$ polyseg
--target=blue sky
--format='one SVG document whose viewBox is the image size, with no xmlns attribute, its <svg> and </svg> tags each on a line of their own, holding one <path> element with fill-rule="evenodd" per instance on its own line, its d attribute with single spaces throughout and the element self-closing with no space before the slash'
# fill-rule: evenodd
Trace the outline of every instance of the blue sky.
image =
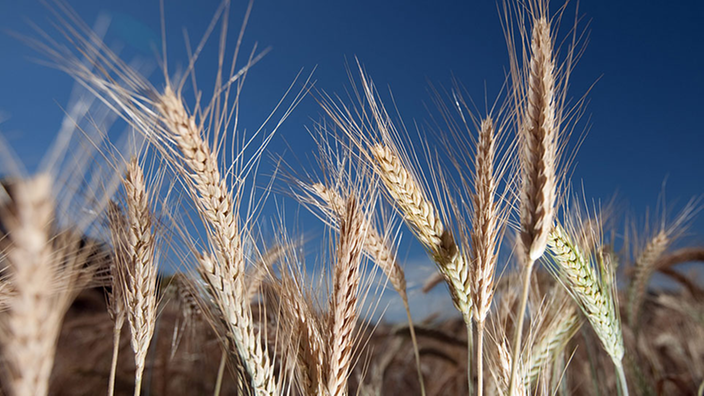
<svg viewBox="0 0 704 396">
<path fill-rule="evenodd" d="M 583 183 L 589 197 L 606 200 L 616 193 L 636 216 L 655 204 L 663 182 L 667 177 L 667 202 L 677 209 L 690 198 L 704 193 L 704 124 L 701 118 L 704 108 L 704 3 L 697 1 L 583 1 L 578 7 L 590 34 L 585 53 L 573 73 L 570 96 L 579 98 L 593 85 L 585 115 L 590 118 L 590 130 L 577 155 L 573 181 Z M 245 93 L 248 129 L 256 128 L 300 70 L 308 73 L 315 67 L 316 88 L 341 93 L 349 84 L 344 61 L 357 56 L 378 85 L 391 87 L 405 121 L 429 119 L 423 103 L 429 103 L 428 83 L 449 86 L 453 75 L 465 85 L 475 101 L 483 108 L 484 92 L 492 99 L 498 92 L 509 61 L 495 1 L 464 1 L 454 0 L 416 1 L 256 0 L 247 30 L 245 48 L 256 42 L 273 50 L 251 72 Z M 38 54 L 4 32 L 0 34 L 0 92 L 0 131 L 30 168 L 37 164 L 57 130 L 73 83 L 70 77 L 29 60 Z M 123 46 L 124 55 L 150 58 L 160 36 L 158 0 L 129 0 L 117 1 L 67 0 L 89 25 L 102 13 L 113 19 L 106 41 Z M 186 59 L 181 29 L 186 28 L 194 42 L 200 37 L 218 4 L 217 0 L 185 1 L 165 1 L 170 66 L 183 65 Z M 313 143 L 305 129 L 321 113 L 316 103 L 308 97 L 283 126 L 270 149 L 275 152 L 286 149 L 285 140 L 298 153 L 313 152 Z M 31 35 L 27 19 L 50 30 L 50 15 L 38 0 L 0 2 L 0 28 Z M 230 15 L 231 33 L 230 42 L 234 42 L 247 2 L 234 1 Z M 213 69 L 217 46 L 211 41 L 198 63 L 201 76 Z M 704 216 L 699 216 L 692 226 L 692 234 L 704 235 Z"/>
</svg>

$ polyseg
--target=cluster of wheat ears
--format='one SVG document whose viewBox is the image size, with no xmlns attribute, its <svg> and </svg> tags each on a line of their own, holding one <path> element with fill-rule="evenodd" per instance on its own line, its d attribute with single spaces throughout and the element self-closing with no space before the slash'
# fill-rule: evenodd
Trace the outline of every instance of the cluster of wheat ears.
<svg viewBox="0 0 704 396">
<path fill-rule="evenodd" d="M 664 214 L 655 232 L 646 232 L 632 253 L 618 255 L 607 238 L 608 213 L 576 200 L 568 184 L 567 138 L 579 115 L 581 102 L 571 105 L 566 93 L 579 39 L 576 27 L 562 52 L 555 37 L 563 9 L 551 14 L 545 0 L 503 4 L 504 26 L 511 62 L 499 105 L 480 115 L 464 100 L 459 86 L 447 92 L 448 105 L 440 105 L 441 150 L 428 143 L 414 150 L 401 123 L 386 110 L 374 85 L 362 69 L 349 97 L 354 103 L 311 89 L 310 79 L 277 106 L 282 121 L 305 95 L 316 95 L 325 115 L 311 134 L 318 144 L 321 172 L 305 172 L 279 162 L 288 195 L 310 210 L 330 229 L 330 244 L 320 269 L 308 274 L 302 240 L 283 228 L 271 242 L 258 237 L 256 221 L 262 200 L 248 184 L 255 177 L 261 154 L 280 124 L 247 137 L 237 133 L 242 82 L 260 56 L 255 50 L 239 68 L 241 31 L 229 74 L 225 60 L 228 1 L 219 8 L 205 37 L 221 25 L 221 50 L 212 98 L 205 101 L 195 83 L 194 67 L 206 39 L 194 48 L 182 77 L 170 77 L 164 65 L 165 83 L 158 89 L 136 67 L 121 60 L 60 1 L 50 6 L 66 45 L 43 33 L 28 41 L 99 99 L 98 104 L 127 123 L 129 150 L 101 149 L 73 167 L 109 164 L 101 175 L 63 177 L 52 159 L 37 176 L 7 175 L 0 191 L 0 337 L 2 348 L 3 393 L 15 396 L 48 394 L 60 372 L 57 349 L 64 319 L 77 295 L 91 288 L 104 291 L 111 330 L 98 333 L 112 340 L 110 369 L 101 381 L 109 396 L 125 390 L 119 383 L 123 334 L 130 334 L 134 395 L 142 393 L 146 374 L 156 369 L 153 340 L 175 301 L 179 315 L 169 345 L 171 359 L 184 337 L 217 344 L 189 369 L 209 382 L 198 392 L 267 395 L 328 395 L 400 393 L 545 395 L 608 392 L 650 394 L 663 391 L 661 379 L 652 377 L 661 363 L 641 326 L 651 274 L 671 266 L 662 262 L 675 239 L 681 235 L 698 206 L 692 202 L 669 222 Z M 403 264 L 398 260 L 395 217 L 400 217 L 437 266 L 436 283 L 444 281 L 463 323 L 457 335 L 413 321 Z M 406 326 L 375 325 L 364 316 L 374 299 L 371 273 L 377 270 L 398 295 L 408 317 Z M 615 274 L 619 261 L 633 261 L 622 308 Z M 694 342 L 681 350 L 691 358 L 692 371 L 702 367 L 702 346 Z M 183 270 L 168 276 L 159 274 L 158 263 L 177 260 Z M 695 390 L 703 379 L 701 370 L 676 384 Z M 689 327 L 689 339 L 702 335 L 701 305 L 691 304 L 699 313 L 698 326 Z M 89 147 L 117 147 L 85 132 Z M 193 105 L 183 95 L 187 80 L 193 82 Z M 182 329 L 197 320 L 205 337 Z M 695 248 L 678 261 L 702 258 Z M 702 296 L 696 285 L 685 282 L 692 297 Z M 669 300 L 663 297 L 660 306 L 687 305 Z M 411 370 L 390 370 L 402 360 Z M 77 198 L 86 206 L 73 209 Z M 175 372 L 164 382 L 177 382 Z"/>
</svg>

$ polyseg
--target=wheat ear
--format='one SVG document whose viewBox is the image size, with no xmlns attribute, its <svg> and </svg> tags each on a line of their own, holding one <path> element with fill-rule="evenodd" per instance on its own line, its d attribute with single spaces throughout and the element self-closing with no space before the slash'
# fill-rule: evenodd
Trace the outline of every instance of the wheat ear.
<svg viewBox="0 0 704 396">
<path fill-rule="evenodd" d="M 557 193 L 556 161 L 558 150 L 558 135 L 555 94 L 555 65 L 550 25 L 545 16 L 534 20 L 531 42 L 531 54 L 528 78 L 528 86 L 522 123 L 519 127 L 520 158 L 522 182 L 520 190 L 520 236 L 526 265 L 524 269 L 523 292 L 514 339 L 513 364 L 517 365 L 521 344 L 523 326 L 533 263 L 541 257 L 546 247 L 548 235 L 554 222 L 555 204 Z M 512 369 L 511 382 L 511 391 L 517 378 Z"/>
<path fill-rule="evenodd" d="M 272 305 L 272 312 L 281 311 L 279 322 L 285 326 L 283 331 L 291 335 L 286 339 L 290 347 L 285 347 L 291 357 L 297 362 L 296 367 L 299 380 L 298 385 L 301 393 L 309 396 L 324 395 L 326 391 L 325 375 L 327 375 L 327 367 L 326 346 L 323 336 L 321 321 L 317 313 L 311 306 L 310 301 L 305 294 L 299 279 L 294 276 L 290 276 L 288 272 L 283 272 L 278 282 L 273 282 L 267 289 L 273 293 L 266 294 L 266 305 Z"/>
<path fill-rule="evenodd" d="M 469 267 L 455 242 L 451 232 L 444 227 L 434 205 L 425 195 L 409 171 L 404 167 L 399 158 L 389 147 L 378 144 L 372 147 L 372 153 L 376 161 L 378 172 L 389 193 L 418 239 L 431 254 L 452 290 L 452 295 L 455 305 L 463 316 L 467 325 L 471 326 L 472 305 L 471 294 L 471 286 L 469 276 Z"/>
<path fill-rule="evenodd" d="M 627 318 L 630 328 L 635 329 L 637 325 L 639 313 L 644 297 L 647 285 L 654 270 L 655 263 L 666 250 L 671 242 L 671 239 L 666 230 L 662 229 L 647 244 L 636 260 L 632 279 L 628 289 L 627 310 Z"/>
<path fill-rule="evenodd" d="M 496 182 L 494 174 L 495 143 L 494 134 L 494 126 L 490 117 L 482 121 L 479 137 L 477 141 L 477 151 L 475 162 L 474 184 L 476 190 L 473 196 L 473 212 L 471 238 L 474 261 L 472 268 L 472 299 L 474 306 L 474 318 L 477 324 L 477 394 L 481 396 L 483 392 L 483 341 L 485 320 L 489 311 L 494 291 L 494 275 L 496 266 L 500 216 L 496 200 Z"/>
<path fill-rule="evenodd" d="M 405 309 L 415 356 L 418 375 L 422 395 L 425 395 L 425 390 L 420 361 L 420 356 L 414 327 L 409 305 L 407 292 L 405 275 L 402 268 L 398 263 L 392 250 L 374 227 L 370 224 L 368 219 L 364 219 L 367 224 L 367 231 L 364 246 L 366 252 L 383 272 L 401 298 Z M 320 183 L 316 183 L 311 187 L 325 203 L 332 212 L 341 218 L 345 203 L 343 198 L 335 191 L 326 187 Z"/>
<path fill-rule="evenodd" d="M 350 196 L 347 201 L 344 213 L 345 217 L 340 219 L 339 241 L 337 248 L 337 261 L 334 268 L 333 291 L 331 303 L 330 346 L 329 361 L 327 379 L 327 390 L 329 395 L 334 396 L 347 395 L 347 382 L 350 372 L 355 342 L 355 328 L 358 316 L 357 307 L 360 278 L 360 262 L 366 236 L 366 226 L 364 219 L 364 213 L 358 205 L 355 196 Z"/>
<path fill-rule="evenodd" d="M 1 217 L 3 228 L 7 231 L 7 235 L 1 243 L 10 245 L 2 248 L 6 253 L 5 257 L 12 271 L 11 280 L 14 289 L 13 296 L 8 299 L 8 311 L 6 319 L 6 334 L 3 334 L 3 354 L 10 370 L 9 391 L 16 396 L 29 395 L 46 395 L 48 391 L 48 383 L 53 363 L 55 350 L 63 313 L 59 311 L 56 299 L 61 292 L 57 283 L 58 268 L 52 257 L 52 251 L 49 234 L 54 212 L 50 176 L 43 174 L 26 180 L 19 180 L 6 188 L 11 200 L 2 208 Z"/>
<path fill-rule="evenodd" d="M 202 129 L 197 124 L 194 116 L 189 116 L 180 97 L 168 85 L 157 104 L 163 123 L 181 152 L 196 195 L 195 200 L 201 213 L 207 221 L 210 229 L 209 235 L 217 256 L 201 262 L 203 270 L 230 328 L 229 332 L 251 378 L 252 385 L 257 395 L 277 395 L 273 369 L 266 348 L 258 334 L 253 327 L 251 309 L 245 297 L 246 289 L 244 283 L 244 258 L 237 221 L 237 207 L 236 202 L 219 171 L 217 157 L 202 136 Z"/>
<path fill-rule="evenodd" d="M 609 354 L 617 369 L 624 392 L 628 394 L 622 363 L 624 352 L 623 338 L 618 310 L 618 304 L 612 272 L 606 254 L 599 254 L 599 272 L 595 269 L 588 259 L 561 226 L 557 225 L 549 235 L 548 244 L 556 263 L 551 269 L 580 307 L 600 340 L 605 351 Z"/>
<path fill-rule="evenodd" d="M 548 366 L 565 347 L 569 341 L 579 328 L 581 324 L 574 305 L 570 305 L 564 311 L 560 305 L 560 311 L 554 313 L 555 317 L 548 327 L 543 330 L 536 341 L 531 348 L 530 354 L 527 358 L 525 364 L 525 370 L 523 379 L 525 387 L 530 388 L 532 384 L 536 382 L 541 371 L 545 370 Z"/>
<path fill-rule="evenodd" d="M 143 171 L 136 159 L 132 159 L 127 168 L 127 172 L 123 184 L 126 193 L 127 211 L 127 238 L 125 245 L 127 261 L 123 267 L 125 284 L 124 297 L 127 310 L 127 317 L 131 332 L 131 343 L 135 356 L 135 396 L 140 394 L 147 353 L 153 336 L 156 322 L 156 294 L 157 272 L 155 260 L 155 242 L 152 226 L 152 219 Z"/>
<path fill-rule="evenodd" d="M 495 341 L 496 355 L 488 361 L 492 364 L 491 373 L 497 386 L 501 391 L 499 394 L 522 396 L 528 396 L 528 390 L 522 381 L 515 386 L 512 394 L 506 392 L 509 392 L 509 384 L 511 372 L 514 366 L 511 361 L 512 357 L 508 343 L 505 337 L 501 336 L 504 339 Z M 522 362 L 518 362 L 517 369 L 520 375 L 523 370 L 523 366 Z"/>
</svg>

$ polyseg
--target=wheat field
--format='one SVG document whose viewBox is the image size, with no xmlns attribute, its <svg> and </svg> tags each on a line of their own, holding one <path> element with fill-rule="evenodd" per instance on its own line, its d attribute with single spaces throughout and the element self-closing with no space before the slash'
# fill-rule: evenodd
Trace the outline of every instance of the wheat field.
<svg viewBox="0 0 704 396">
<path fill-rule="evenodd" d="M 176 68 L 163 45 L 156 81 L 141 63 L 125 59 L 61 0 L 47 2 L 53 31 L 41 26 L 22 39 L 45 64 L 68 74 L 86 95 L 66 112 L 70 119 L 35 174 L 27 174 L 7 142 L 1 138 L 0 245 L 0 395 L 48 395 L 691 395 L 704 393 L 704 285 L 679 269 L 681 264 L 704 261 L 704 247 L 686 241 L 701 206 L 699 197 L 683 197 L 685 203 L 664 207 L 653 216 L 626 218 L 618 204 L 598 202 L 573 177 L 579 147 L 576 129 L 586 102 L 570 92 L 570 77 L 583 51 L 583 31 L 561 5 L 542 0 L 500 2 L 498 9 L 509 56 L 502 88 L 483 113 L 459 86 L 431 91 L 437 139 L 414 140 L 394 101 L 379 89 L 359 58 L 348 63 L 349 84 L 344 94 L 315 85 L 315 73 L 300 73 L 260 127 L 248 131 L 240 124 L 246 78 L 268 51 L 242 48 L 243 27 L 231 27 L 229 1 L 220 4 L 205 35 L 187 43 L 186 67 Z M 269 144 L 304 98 L 313 97 L 322 116 L 307 127 L 317 151 L 311 165 L 269 150 Z M 427 253 L 428 279 L 410 279 L 400 241 L 401 233 L 409 234 Z M 264 218 L 270 201 L 290 201 L 325 231 L 312 235 L 281 212 Z M 214 41 L 218 47 L 217 71 L 202 90 L 195 72 L 203 46 Z M 441 290 L 453 315 L 418 316 L 416 297 Z M 383 293 L 393 293 L 403 315 L 396 321 L 384 320 Z M 655 287 L 654 274 L 668 277 L 678 286 L 668 289 Z M 117 138 L 107 132 L 116 122 L 125 129 Z M 265 161 L 274 162 L 272 176 L 259 171 Z"/>
</svg>

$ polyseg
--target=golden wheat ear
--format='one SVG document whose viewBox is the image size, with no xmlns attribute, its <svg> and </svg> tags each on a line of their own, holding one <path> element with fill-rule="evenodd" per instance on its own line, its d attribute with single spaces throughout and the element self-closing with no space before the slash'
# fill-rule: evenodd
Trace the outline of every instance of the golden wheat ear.
<svg viewBox="0 0 704 396">
<path fill-rule="evenodd" d="M 124 238 L 115 249 L 124 249 L 124 258 L 120 252 L 118 257 L 125 259 L 117 263 L 122 274 L 119 278 L 124 283 L 123 290 L 124 303 L 131 332 L 131 343 L 135 358 L 135 395 L 139 395 L 141 391 L 142 378 L 146 361 L 146 357 L 156 324 L 157 295 L 156 297 L 157 275 L 155 252 L 156 245 L 154 231 L 152 225 L 153 214 L 150 208 L 150 200 L 143 171 L 137 159 L 133 158 L 128 165 L 126 174 L 123 181 L 127 207 L 124 226 L 127 228 L 117 232 Z"/>
<path fill-rule="evenodd" d="M 168 86 L 160 97 L 158 108 L 162 123 L 180 151 L 192 191 L 193 198 L 201 215 L 209 228 L 209 240 L 215 255 L 201 261 L 201 272 L 211 288 L 219 306 L 228 323 L 232 344 L 236 346 L 252 381 L 252 385 L 258 395 L 272 395 L 277 393 L 273 366 L 269 360 L 268 352 L 257 330 L 255 330 L 250 306 L 245 294 L 245 261 L 238 221 L 239 212 L 237 199 L 227 185 L 227 179 L 220 174 L 217 156 L 204 137 L 205 133 L 196 121 L 196 117 L 188 114 L 181 98 Z"/>
<path fill-rule="evenodd" d="M 530 54 L 526 78 L 514 68 L 512 75 L 516 86 L 517 106 L 519 157 L 521 173 L 519 212 L 520 218 L 519 239 L 521 243 L 524 267 L 523 297 L 514 339 L 513 364 L 518 364 L 518 356 L 521 345 L 522 330 L 531 274 L 533 265 L 543 254 L 546 248 L 548 237 L 554 223 L 556 201 L 559 194 L 559 181 L 557 168 L 560 150 L 560 129 L 561 111 L 557 81 L 558 77 L 555 57 L 554 40 L 551 23 L 547 16 L 547 2 L 542 1 L 529 5 L 532 12 L 532 30 L 530 34 Z M 514 369 L 511 379 L 511 390 L 517 380 Z"/>
<path fill-rule="evenodd" d="M 404 272 L 397 260 L 394 251 L 388 242 L 388 238 L 382 237 L 369 218 L 363 219 L 367 225 L 367 233 L 364 243 L 364 251 L 376 265 L 380 268 L 401 298 L 407 317 L 408 325 L 416 359 L 416 366 L 421 387 L 421 393 L 425 395 L 425 389 L 417 341 L 409 304 L 406 281 Z M 331 224 L 338 224 L 337 219 L 344 218 L 345 200 L 336 190 L 327 187 L 321 183 L 315 183 L 307 189 L 311 191 L 323 202 L 314 200 L 314 205 L 318 206 L 322 212 L 327 214 Z"/>
<path fill-rule="evenodd" d="M 347 394 L 347 381 L 350 374 L 355 343 L 355 329 L 357 325 L 360 275 L 360 262 L 366 236 L 368 225 L 364 219 L 366 215 L 362 206 L 358 204 L 356 197 L 350 196 L 345 204 L 344 217 L 340 219 L 339 241 L 337 247 L 336 261 L 333 276 L 333 289 L 330 308 L 330 329 L 327 382 L 327 392 L 332 396 L 341 396 Z"/>
</svg>

